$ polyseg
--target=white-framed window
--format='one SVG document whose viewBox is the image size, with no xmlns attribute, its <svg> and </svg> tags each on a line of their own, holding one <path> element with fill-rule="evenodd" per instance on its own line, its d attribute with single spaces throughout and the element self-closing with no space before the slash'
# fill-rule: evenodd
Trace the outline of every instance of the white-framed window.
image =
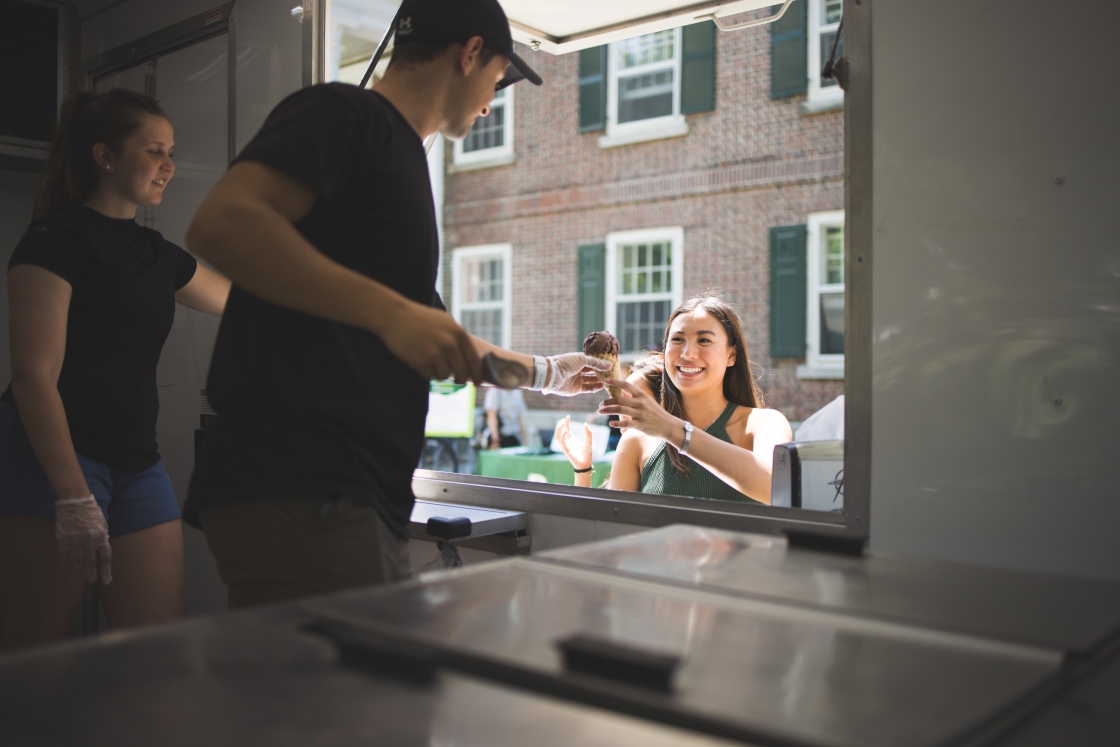
<svg viewBox="0 0 1120 747">
<path fill-rule="evenodd" d="M 845 287 L 844 210 L 809 214 L 808 218 L 806 263 L 807 289 L 807 355 L 802 377 L 842 378 L 844 369 L 845 315 Z"/>
<path fill-rule="evenodd" d="M 452 315 L 471 334 L 505 348 L 509 348 L 510 344 L 511 253 L 513 248 L 508 244 L 467 247 L 454 250 L 452 257 Z"/>
<path fill-rule="evenodd" d="M 811 105 L 823 107 L 842 102 L 844 93 L 834 78 L 822 79 L 821 74 L 822 68 L 829 58 L 839 28 L 842 11 L 842 0 L 808 0 L 808 69 L 809 77 L 807 102 Z M 843 38 L 837 46 L 837 59 L 843 55 Z"/>
<path fill-rule="evenodd" d="M 508 86 L 496 92 L 487 115 L 477 119 L 464 139 L 455 143 L 453 161 L 457 167 L 479 167 L 512 163 L 514 153 L 513 148 L 514 86 Z"/>
<path fill-rule="evenodd" d="M 684 116 L 680 112 L 681 86 L 681 60 L 682 40 L 680 27 L 610 43 L 608 50 L 608 77 L 606 135 L 599 140 L 602 147 L 686 134 L 688 130 Z"/>
<path fill-rule="evenodd" d="M 606 276 L 606 317 L 608 329 L 619 339 L 621 354 L 627 358 L 644 349 L 660 348 L 666 323 L 672 310 L 682 302 L 683 272 L 683 227 L 667 227 L 610 233 L 607 237 Z"/>
</svg>

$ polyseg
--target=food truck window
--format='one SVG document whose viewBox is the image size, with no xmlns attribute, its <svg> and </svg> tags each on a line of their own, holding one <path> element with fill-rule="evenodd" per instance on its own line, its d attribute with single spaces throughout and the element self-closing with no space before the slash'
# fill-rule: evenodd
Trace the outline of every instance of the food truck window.
<svg viewBox="0 0 1120 747">
<path fill-rule="evenodd" d="M 721 35 L 710 21 L 660 30 L 553 55 L 522 45 L 517 50 L 541 73 L 547 85 L 505 88 L 460 143 L 435 141 L 430 160 L 441 238 L 439 291 L 451 314 L 472 334 L 506 348 L 546 355 L 573 350 L 589 331 L 608 330 L 619 339 L 623 377 L 650 352 L 659 351 L 671 311 L 690 296 L 715 290 L 739 312 L 755 378 L 767 402 L 796 428 L 843 393 L 845 340 L 844 115 L 835 105 L 813 109 L 817 99 L 843 100 L 841 90 L 818 72 L 839 30 L 839 0 L 793 0 L 784 27 Z M 417 479 L 438 482 L 430 489 L 437 498 L 517 509 L 518 479 L 535 501 L 589 495 L 574 487 L 572 467 L 552 439 L 558 420 L 569 416 L 579 439 L 589 424 L 595 473 L 591 490 L 597 497 L 694 511 L 697 497 L 678 485 L 658 498 L 603 490 L 611 472 L 619 433 L 596 411 L 606 392 L 567 399 L 520 391 L 506 397 L 489 388 L 433 381 L 421 471 Z M 397 3 L 360 0 L 331 0 L 327 15 L 327 76 L 358 83 L 369 68 L 368 59 L 390 24 Z M 843 524 L 843 446 L 808 456 L 824 488 L 813 500 L 758 506 L 731 496 L 704 502 L 706 514 L 788 517 L 790 508 L 816 508 L 823 523 Z M 391 39 L 368 84 L 376 84 L 393 53 Z M 769 69 L 780 45 L 780 62 L 801 68 L 800 76 Z M 772 77 L 799 79 L 776 97 Z M 843 403 L 832 407 L 831 422 L 843 425 Z M 529 7 L 509 2 L 509 17 Z"/>
</svg>

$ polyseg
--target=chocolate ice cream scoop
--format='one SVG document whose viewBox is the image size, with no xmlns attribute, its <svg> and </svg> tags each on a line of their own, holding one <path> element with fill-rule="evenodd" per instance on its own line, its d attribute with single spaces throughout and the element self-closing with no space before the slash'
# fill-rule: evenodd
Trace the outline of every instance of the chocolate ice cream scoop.
<svg viewBox="0 0 1120 747">
<path fill-rule="evenodd" d="M 616 337 L 608 331 L 598 331 L 588 335 L 583 344 L 583 350 L 586 355 L 608 361 L 613 365 L 609 372 L 597 374 L 601 380 L 605 382 L 609 379 L 622 379 L 621 369 L 618 359 L 620 350 L 620 346 Z M 615 387 L 607 387 L 609 395 L 613 398 L 619 397 L 622 391 Z"/>
<path fill-rule="evenodd" d="M 616 337 L 608 331 L 597 331 L 588 335 L 583 344 L 583 350 L 585 354 L 597 357 L 610 355 L 618 356 L 620 352 L 620 346 Z"/>
</svg>

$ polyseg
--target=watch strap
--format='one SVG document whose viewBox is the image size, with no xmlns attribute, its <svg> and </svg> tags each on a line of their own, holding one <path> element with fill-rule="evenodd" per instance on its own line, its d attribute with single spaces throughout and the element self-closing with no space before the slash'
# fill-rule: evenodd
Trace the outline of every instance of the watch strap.
<svg viewBox="0 0 1120 747">
<path fill-rule="evenodd" d="M 548 365 L 546 358 L 538 355 L 534 355 L 534 373 L 533 382 L 530 389 L 534 391 L 540 391 L 543 389 L 547 375 Z"/>
<path fill-rule="evenodd" d="M 682 445 L 678 451 L 682 454 L 686 453 L 690 445 L 691 437 L 694 427 L 690 422 L 684 421 L 685 436 Z"/>
</svg>

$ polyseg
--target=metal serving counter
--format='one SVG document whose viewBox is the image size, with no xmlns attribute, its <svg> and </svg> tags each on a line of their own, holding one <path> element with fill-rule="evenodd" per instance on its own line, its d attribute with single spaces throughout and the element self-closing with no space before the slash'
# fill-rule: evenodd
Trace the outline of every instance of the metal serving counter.
<svg viewBox="0 0 1120 747">
<path fill-rule="evenodd" d="M 106 635 L 94 641 L 58 646 L 44 652 L 0 659 L 0 741 L 7 745 L 117 745 L 121 747 L 234 746 L 380 745 L 494 747 L 534 744 L 543 747 L 615 747 L 626 744 L 692 747 L 718 747 L 729 743 L 577 704 L 552 699 L 452 673 L 440 674 L 433 683 L 415 684 L 354 672 L 338 665 L 338 651 L 324 639 L 297 631 L 297 615 L 246 613 L 223 618 L 201 619 L 131 635 Z"/>
<path fill-rule="evenodd" d="M 547 552 L 536 557 L 554 562 L 754 598 L 773 600 L 1043 647 L 1083 653 L 1099 645 L 1120 626 L 1120 589 L 1113 585 L 1094 581 L 1000 570 L 947 562 L 871 554 L 853 557 L 790 548 L 783 539 L 679 525 L 611 540 Z"/>
<path fill-rule="evenodd" d="M 711 593 L 528 560 L 512 560 L 381 591 L 337 596 L 307 608 L 319 614 L 344 613 L 343 620 L 405 631 L 472 656 L 512 663 L 559 677 L 566 673 L 555 643 L 579 633 L 681 658 L 674 694 L 663 696 L 661 707 L 687 718 L 711 718 L 714 729 L 739 727 L 741 737 L 791 744 L 913 746 L 940 743 L 1035 688 L 1058 669 L 1062 657 L 1056 652 Z"/>
<path fill-rule="evenodd" d="M 307 744 L 500 745 L 718 744 L 717 739 L 778 747 L 822 746 L 1029 745 L 1078 719 L 1082 745 L 1115 737 L 1116 719 L 1103 713 L 1120 692 L 1116 632 L 1120 623 L 1120 587 L 877 556 L 848 558 L 786 548 L 780 539 L 689 527 L 669 528 L 529 558 L 503 560 L 384 587 L 365 589 L 127 634 L 115 634 L 0 659 L 0 721 L 5 745 L 78 743 L 248 745 Z"/>
</svg>

